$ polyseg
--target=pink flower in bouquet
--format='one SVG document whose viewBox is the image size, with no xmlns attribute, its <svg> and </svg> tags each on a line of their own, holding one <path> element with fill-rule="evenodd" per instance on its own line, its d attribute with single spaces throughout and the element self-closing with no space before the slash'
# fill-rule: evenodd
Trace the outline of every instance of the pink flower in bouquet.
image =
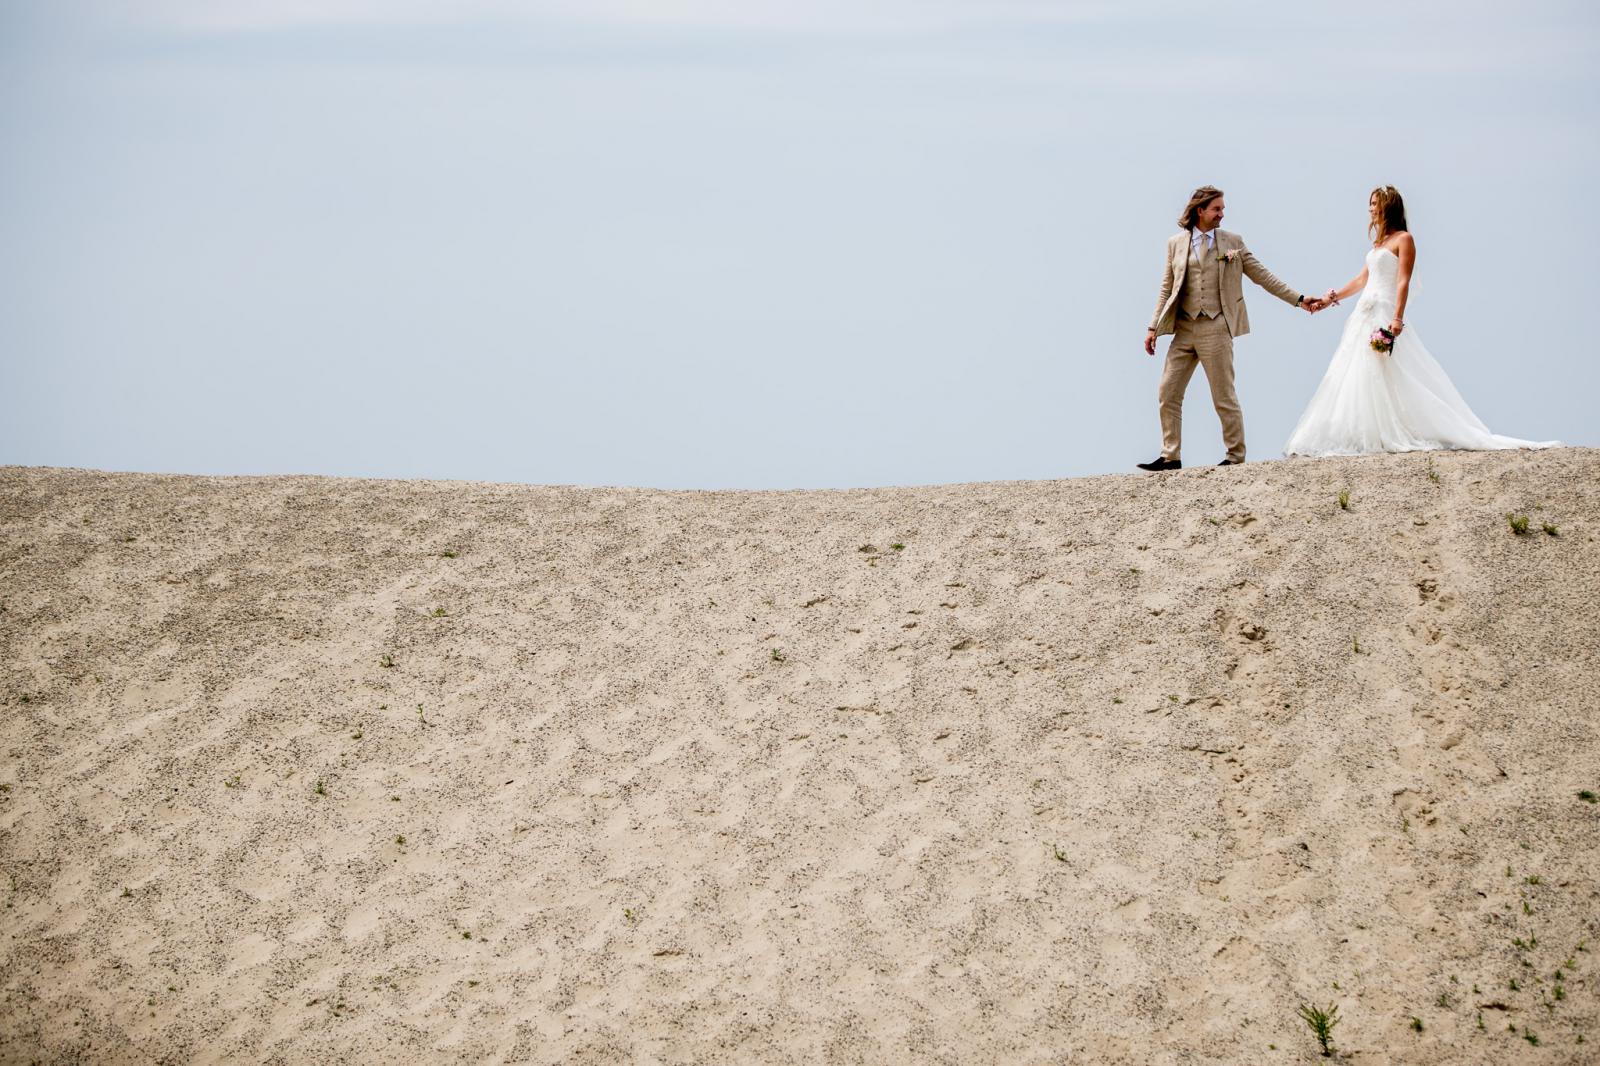
<svg viewBox="0 0 1600 1066">
<path fill-rule="evenodd" d="M 1392 351 L 1396 335 L 1386 328 L 1380 327 L 1371 334 L 1370 345 L 1374 351 L 1386 354 Z"/>
</svg>

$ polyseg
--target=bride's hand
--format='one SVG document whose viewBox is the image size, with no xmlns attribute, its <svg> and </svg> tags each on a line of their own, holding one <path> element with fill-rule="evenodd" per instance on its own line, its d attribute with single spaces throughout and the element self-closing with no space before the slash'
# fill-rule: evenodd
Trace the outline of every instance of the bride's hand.
<svg viewBox="0 0 1600 1066">
<path fill-rule="evenodd" d="M 1398 319 L 1394 319 L 1388 327 L 1388 331 L 1397 338 L 1404 329 L 1404 323 Z"/>
<path fill-rule="evenodd" d="M 1328 305 L 1335 305 L 1339 303 L 1336 289 L 1330 289 L 1323 298 L 1323 302 Z"/>
</svg>

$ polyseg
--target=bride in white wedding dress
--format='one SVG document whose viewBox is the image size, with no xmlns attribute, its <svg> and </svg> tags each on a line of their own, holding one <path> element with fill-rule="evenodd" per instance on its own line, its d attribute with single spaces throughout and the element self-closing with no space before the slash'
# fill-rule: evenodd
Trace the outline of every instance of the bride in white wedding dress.
<svg viewBox="0 0 1600 1066">
<path fill-rule="evenodd" d="M 1560 442 L 1534 442 L 1493 434 L 1468 406 L 1416 333 L 1403 319 L 1416 252 L 1412 235 L 1408 232 L 1403 202 L 1394 186 L 1375 188 L 1369 200 L 1374 244 L 1359 275 L 1340 289 L 1331 291 L 1317 303 L 1321 308 L 1360 292 L 1324 378 L 1284 448 L 1285 455 L 1324 456 L 1440 449 L 1495 449 L 1556 447 Z M 1385 342 L 1380 329 L 1392 337 L 1392 350 L 1386 353 L 1374 349 L 1373 341 Z"/>
</svg>

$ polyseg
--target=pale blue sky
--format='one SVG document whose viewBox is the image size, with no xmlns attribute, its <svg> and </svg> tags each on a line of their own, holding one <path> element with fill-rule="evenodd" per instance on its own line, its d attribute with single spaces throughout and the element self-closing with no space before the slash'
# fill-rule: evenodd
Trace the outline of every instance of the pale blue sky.
<svg viewBox="0 0 1600 1066">
<path fill-rule="evenodd" d="M 1322 292 L 1360 269 L 1368 189 L 1392 182 L 1406 195 L 1420 254 L 1408 318 L 1494 431 L 1596 446 L 1600 361 L 1592 325 L 1596 179 L 1600 174 L 1600 18 L 1593 3 L 1404 3 L 1356 8 L 1267 3 L 1115 4 L 987 0 L 811 2 L 397 0 L 155 0 L 0 3 L 0 463 L 204 473 L 302 473 L 678 487 L 838 487 L 1057 477 L 1123 471 L 1157 453 L 1156 360 L 1138 347 L 1155 299 L 1162 246 L 1190 189 L 1208 181 L 1227 190 L 1229 227 L 1291 286 Z M 1235 347 L 1251 459 L 1274 458 L 1325 368 L 1345 309 L 1310 318 L 1247 285 L 1254 332 Z M 1187 404 L 1185 460 L 1214 463 L 1223 451 L 1202 377 Z"/>
</svg>

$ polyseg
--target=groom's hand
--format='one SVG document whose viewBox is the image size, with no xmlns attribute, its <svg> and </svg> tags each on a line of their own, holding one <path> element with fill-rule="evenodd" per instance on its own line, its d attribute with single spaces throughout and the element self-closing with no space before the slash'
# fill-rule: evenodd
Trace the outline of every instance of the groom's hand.
<svg viewBox="0 0 1600 1066">
<path fill-rule="evenodd" d="M 1144 341 L 1144 349 L 1148 355 L 1154 355 L 1156 350 L 1156 343 L 1157 339 L 1155 330 L 1153 327 L 1147 330 Z"/>
</svg>

